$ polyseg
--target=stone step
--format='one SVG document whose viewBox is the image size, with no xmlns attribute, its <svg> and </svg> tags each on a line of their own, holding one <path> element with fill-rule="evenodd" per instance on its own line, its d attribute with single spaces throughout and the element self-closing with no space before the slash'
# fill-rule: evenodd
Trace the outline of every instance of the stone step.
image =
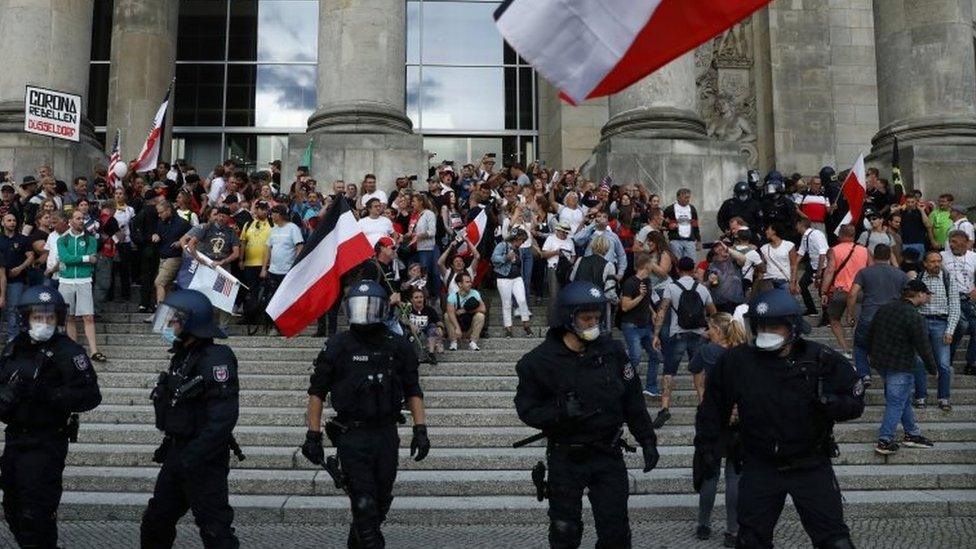
<svg viewBox="0 0 976 549">
<path fill-rule="evenodd" d="M 426 408 L 499 408 L 512 407 L 515 394 L 513 390 L 499 391 L 440 391 L 426 390 L 423 395 Z M 250 390 L 245 387 L 240 391 L 240 405 L 248 407 L 300 407 L 307 403 L 307 394 L 297 390 Z M 102 388 L 102 403 L 127 405 L 147 403 L 149 399 L 149 391 L 144 388 Z M 693 407 L 698 405 L 698 396 L 694 390 L 674 390 L 671 396 L 672 407 Z M 976 389 L 963 389 L 952 392 L 952 403 L 959 405 L 976 405 Z M 864 397 L 868 405 L 884 405 L 884 395 L 879 391 L 869 390 Z"/>
<path fill-rule="evenodd" d="M 547 523 L 547 502 L 538 502 L 532 497 L 498 496 L 457 497 L 402 496 L 394 500 L 387 523 L 420 525 L 433 524 L 473 525 L 483 524 L 489 515 L 492 524 L 512 524 L 535 525 Z M 968 517 L 976 515 L 976 492 L 969 490 L 917 490 L 861 491 L 850 490 L 844 493 L 845 517 Z M 347 527 L 349 519 L 349 498 L 344 496 L 234 496 L 230 498 L 237 523 L 310 523 Z M 147 492 L 136 493 L 68 491 L 64 493 L 59 511 L 59 520 L 116 520 L 139 521 L 151 494 Z M 635 495 L 627 502 L 631 520 L 636 523 L 663 520 L 694 520 L 697 515 L 698 496 L 688 494 Z M 797 520 L 792 504 L 788 502 L 785 512 L 785 519 Z M 719 515 L 724 504 L 721 497 L 716 499 L 716 505 Z M 583 519 L 592 524 L 591 513 L 586 511 Z M 584 499 L 583 506 L 589 509 L 589 503 Z"/>
<path fill-rule="evenodd" d="M 430 427 L 432 446 L 439 448 L 506 448 L 516 441 L 535 434 L 537 430 L 527 427 Z M 115 424 L 82 422 L 78 441 L 88 444 L 158 444 L 162 437 L 152 424 Z M 235 437 L 243 447 L 253 446 L 298 447 L 304 440 L 306 429 L 303 425 L 285 426 L 238 425 L 234 431 Z M 947 442 L 976 442 L 976 425 L 964 422 L 950 423 L 926 423 L 922 425 L 925 435 L 936 443 Z M 838 442 L 863 443 L 873 443 L 877 437 L 878 426 L 873 423 L 844 423 L 835 426 L 834 433 Z M 658 430 L 658 444 L 662 446 L 692 445 L 695 432 L 693 425 L 675 425 Z M 412 431 L 410 427 L 399 427 L 401 447 L 409 448 Z M 532 446 L 543 446 L 545 441 L 540 441 Z M 633 442 L 633 437 L 628 434 L 628 438 Z M 0 431 L 0 441 L 4 437 Z"/>
<path fill-rule="evenodd" d="M 428 411 L 427 424 L 431 426 L 469 427 L 482 427 L 523 426 L 510 404 L 502 408 L 436 408 Z M 148 404 L 120 405 L 103 404 L 82 416 L 83 422 L 128 424 L 153 424 L 153 408 Z M 241 407 L 238 425 L 256 425 L 302 426 L 305 421 L 305 406 L 288 408 L 276 407 Z M 916 410 L 917 420 L 923 426 L 929 422 L 976 422 L 976 405 L 954 405 L 952 412 L 943 412 L 932 404 L 935 396 L 929 396 L 930 406 L 922 410 Z M 696 409 L 688 407 L 671 409 L 672 418 L 664 429 L 677 425 L 693 425 Z M 859 418 L 850 423 L 870 423 L 876 426 L 880 423 L 883 410 L 881 406 L 869 406 Z M 326 415 L 335 415 L 331 409 L 326 409 Z"/>
<path fill-rule="evenodd" d="M 410 470 L 398 472 L 395 490 L 396 496 L 533 496 L 535 489 L 527 470 L 475 471 L 427 471 Z M 976 472 L 971 465 L 842 465 L 834 468 L 841 490 L 922 490 L 971 488 L 976 480 Z M 342 494 L 324 470 L 292 470 L 284 471 L 235 469 L 230 472 L 228 480 L 230 493 L 238 495 L 273 495 L 338 496 Z M 159 469 L 155 467 L 100 467 L 68 466 L 64 472 L 64 490 L 80 492 L 152 492 Z M 688 468 L 659 469 L 647 474 L 638 469 L 629 470 L 631 495 L 693 494 L 692 471 Z M 720 483 L 720 490 L 724 490 L 724 478 Z"/>
<path fill-rule="evenodd" d="M 425 460 L 419 463 L 412 460 L 406 447 L 400 450 L 400 467 L 407 470 L 529 470 L 544 454 L 544 448 L 435 448 Z M 916 451 L 907 449 L 886 457 L 876 455 L 873 443 L 840 443 L 841 456 L 833 462 L 840 465 L 923 464 L 963 464 L 976 465 L 976 442 L 943 442 L 930 449 Z M 157 444 L 126 444 L 122 445 L 77 443 L 71 446 L 67 460 L 68 465 L 137 467 L 152 466 L 151 458 Z M 231 466 L 236 469 L 315 469 L 313 465 L 305 460 L 298 450 L 299 439 L 293 447 L 246 446 L 247 459 L 241 462 L 231 459 Z M 690 467 L 694 449 L 690 446 L 661 446 L 661 468 Z M 630 468 L 640 467 L 643 462 L 639 451 L 635 454 L 626 454 L 625 458 Z"/>
</svg>

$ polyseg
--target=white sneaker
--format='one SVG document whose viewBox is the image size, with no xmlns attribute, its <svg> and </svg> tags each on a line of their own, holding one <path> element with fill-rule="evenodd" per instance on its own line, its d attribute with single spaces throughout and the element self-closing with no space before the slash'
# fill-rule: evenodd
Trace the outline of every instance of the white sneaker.
<svg viewBox="0 0 976 549">
<path fill-rule="evenodd" d="M 470 341 L 468 346 L 470 350 L 476 351 L 480 351 L 480 347 L 478 345 L 475 341 Z"/>
<path fill-rule="evenodd" d="M 454 351 L 458 350 L 458 342 L 456 341 L 451 341 L 448 348 L 449 350 Z"/>
</svg>

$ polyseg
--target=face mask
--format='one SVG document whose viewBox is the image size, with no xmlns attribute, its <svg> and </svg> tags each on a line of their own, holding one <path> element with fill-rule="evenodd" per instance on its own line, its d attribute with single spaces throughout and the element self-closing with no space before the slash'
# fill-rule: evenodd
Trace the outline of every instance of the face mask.
<svg viewBox="0 0 976 549">
<path fill-rule="evenodd" d="M 779 334 L 771 332 L 760 332 L 757 336 L 755 342 L 755 346 L 761 350 L 766 351 L 776 351 L 782 348 L 786 342 L 785 337 Z"/>
<path fill-rule="evenodd" d="M 601 332 L 598 324 L 594 326 L 581 331 L 576 331 L 576 335 L 582 340 L 588 342 L 595 341 L 599 337 Z"/>
<path fill-rule="evenodd" d="M 167 344 L 172 345 L 179 340 L 173 327 L 169 326 L 162 329 L 161 335 L 164 340 Z"/>
<path fill-rule="evenodd" d="M 48 341 L 55 333 L 56 327 L 47 323 L 31 322 L 28 334 L 34 340 L 40 342 Z"/>
</svg>

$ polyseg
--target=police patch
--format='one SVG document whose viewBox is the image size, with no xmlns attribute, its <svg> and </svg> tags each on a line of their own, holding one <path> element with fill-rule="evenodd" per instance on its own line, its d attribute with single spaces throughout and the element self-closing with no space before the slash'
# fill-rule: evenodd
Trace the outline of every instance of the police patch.
<svg viewBox="0 0 976 549">
<path fill-rule="evenodd" d="M 855 384 L 853 388 L 852 392 L 855 397 L 859 397 L 863 395 L 865 391 L 865 389 L 863 381 L 859 379 Z"/>
<path fill-rule="evenodd" d="M 765 302 L 761 302 L 757 304 L 756 309 L 757 314 L 761 316 L 767 314 L 769 310 L 769 305 Z"/>
<path fill-rule="evenodd" d="M 38 297 L 40 301 L 46 303 L 51 301 L 52 299 L 52 295 L 48 292 L 44 292 L 40 293 Z"/>
<path fill-rule="evenodd" d="M 228 381 L 229 377 L 229 371 L 227 365 L 222 365 L 213 367 L 213 376 L 215 381 L 222 383 Z"/>
<path fill-rule="evenodd" d="M 633 379 L 635 375 L 635 372 L 631 364 L 627 364 L 623 370 L 623 375 L 624 379 L 628 381 Z"/>
<path fill-rule="evenodd" d="M 595 298 L 599 298 L 601 296 L 601 292 L 596 288 L 591 288 L 590 290 L 590 294 Z"/>
<path fill-rule="evenodd" d="M 88 358 L 85 354 L 80 354 L 72 358 L 72 362 L 79 371 L 84 371 L 90 368 L 91 364 Z"/>
</svg>

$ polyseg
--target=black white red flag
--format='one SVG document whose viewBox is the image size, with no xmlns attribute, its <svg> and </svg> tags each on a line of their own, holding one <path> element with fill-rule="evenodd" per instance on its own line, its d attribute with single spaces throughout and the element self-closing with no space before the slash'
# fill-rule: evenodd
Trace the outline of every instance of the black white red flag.
<svg viewBox="0 0 976 549">
<path fill-rule="evenodd" d="M 163 139 L 165 119 L 172 90 L 172 83 L 167 91 L 162 103 L 158 109 L 154 118 L 153 125 L 148 133 L 146 141 L 142 149 L 137 158 L 130 163 L 130 171 L 138 172 L 155 171 L 160 154 L 161 143 Z"/>
</svg>

